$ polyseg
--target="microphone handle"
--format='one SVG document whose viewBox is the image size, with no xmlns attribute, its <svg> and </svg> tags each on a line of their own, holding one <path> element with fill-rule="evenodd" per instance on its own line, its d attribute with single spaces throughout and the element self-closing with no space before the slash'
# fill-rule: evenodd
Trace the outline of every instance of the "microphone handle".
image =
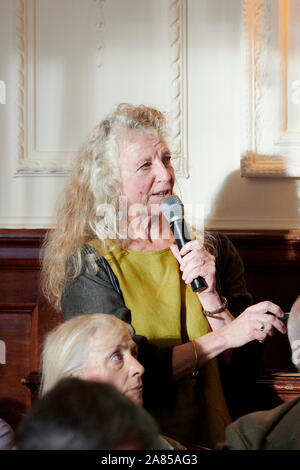
<svg viewBox="0 0 300 470">
<path fill-rule="evenodd" d="M 170 226 L 177 244 L 179 250 L 181 250 L 183 246 L 191 240 L 190 234 L 184 219 L 180 219 L 170 223 Z M 201 292 L 207 288 L 208 286 L 204 278 L 199 276 L 192 281 L 191 285 L 193 292 Z"/>
</svg>

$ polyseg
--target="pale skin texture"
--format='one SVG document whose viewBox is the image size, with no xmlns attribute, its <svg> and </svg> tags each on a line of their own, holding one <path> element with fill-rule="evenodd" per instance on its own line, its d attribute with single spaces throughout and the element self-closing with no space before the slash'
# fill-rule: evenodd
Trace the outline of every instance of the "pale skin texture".
<svg viewBox="0 0 300 470">
<path fill-rule="evenodd" d="M 202 276 L 208 284 L 208 288 L 197 296 L 205 310 L 212 311 L 220 307 L 222 303 L 216 290 L 216 270 L 215 257 L 206 251 L 198 240 L 194 240 L 186 244 L 179 253 L 177 246 L 173 245 L 174 239 L 169 229 L 169 237 L 165 238 L 165 230 L 164 219 L 161 213 L 161 202 L 163 198 L 172 194 L 175 180 L 174 170 L 171 163 L 171 155 L 167 146 L 157 133 L 147 134 L 140 131 L 132 131 L 120 152 L 120 175 L 122 192 L 127 198 L 129 213 L 134 204 L 143 204 L 148 214 L 147 224 L 139 225 L 128 241 L 127 248 L 136 251 L 155 251 L 170 247 L 174 255 L 179 262 L 183 280 L 189 285 L 197 276 Z M 223 353 L 226 361 L 230 360 L 231 349 L 241 346 L 253 340 L 264 341 L 268 335 L 272 335 L 275 328 L 282 333 L 286 333 L 286 329 L 283 323 L 277 318 L 284 315 L 280 307 L 268 301 L 248 307 L 236 320 L 227 309 L 215 318 L 208 317 L 211 332 L 194 340 L 197 353 L 197 363 L 193 346 L 191 342 L 173 348 L 173 376 L 175 380 L 202 366 L 211 359 Z M 152 233 L 159 234 L 155 237 L 150 237 Z M 259 330 L 264 323 L 264 331 Z M 271 311 L 275 316 L 266 313 Z"/>
<path fill-rule="evenodd" d="M 119 329 L 122 331 L 114 331 L 110 328 L 99 328 L 90 339 L 87 349 L 88 353 L 87 359 L 83 368 L 76 375 L 84 380 L 103 382 L 111 383 L 122 393 L 130 398 L 139 405 L 143 404 L 142 394 L 143 390 L 142 381 L 142 376 L 144 372 L 144 367 L 137 361 L 137 353 L 138 349 L 136 344 L 133 340 L 126 324 Z"/>
</svg>

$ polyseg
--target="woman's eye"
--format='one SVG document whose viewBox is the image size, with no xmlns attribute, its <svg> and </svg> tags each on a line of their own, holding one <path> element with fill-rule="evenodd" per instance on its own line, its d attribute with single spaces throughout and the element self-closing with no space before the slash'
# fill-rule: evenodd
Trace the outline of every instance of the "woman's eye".
<svg viewBox="0 0 300 470">
<path fill-rule="evenodd" d="M 165 165 L 166 165 L 166 166 L 170 164 L 171 160 L 171 155 L 167 155 L 169 156 L 165 156 L 163 160 Z"/>
<path fill-rule="evenodd" d="M 151 167 L 151 163 L 149 162 L 147 162 L 142 165 L 140 165 L 142 166 L 138 169 L 145 170 Z"/>
<path fill-rule="evenodd" d="M 112 360 L 115 361 L 120 361 L 124 358 L 123 357 L 121 353 L 114 353 L 111 357 Z"/>
</svg>

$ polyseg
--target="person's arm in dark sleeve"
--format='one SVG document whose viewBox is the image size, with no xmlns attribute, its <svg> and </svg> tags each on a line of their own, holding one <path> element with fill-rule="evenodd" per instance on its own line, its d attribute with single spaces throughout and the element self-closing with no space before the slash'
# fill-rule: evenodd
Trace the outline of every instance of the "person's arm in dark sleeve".
<svg viewBox="0 0 300 470">
<path fill-rule="evenodd" d="M 79 315 L 86 314 L 94 314 L 99 313 L 112 314 L 116 316 L 127 323 L 131 323 L 131 314 L 129 309 L 125 305 L 122 297 L 113 287 L 107 275 L 102 269 L 96 275 L 92 275 L 85 272 L 69 283 L 66 288 L 61 300 L 61 308 L 64 319 L 67 320 Z M 145 337 L 135 334 L 134 339 L 139 347 L 138 359 L 145 368 L 145 372 L 143 376 L 145 401 L 147 402 L 153 398 L 158 384 L 162 385 L 164 389 L 168 389 L 172 382 L 172 352 L 173 348 L 160 348 L 150 343 Z"/>
<path fill-rule="evenodd" d="M 219 294 L 225 296 L 228 302 L 228 308 L 234 317 L 236 317 L 248 307 L 253 304 L 253 300 L 252 295 L 248 292 L 245 280 L 244 271 L 244 264 L 239 254 L 233 244 L 226 235 L 218 233 L 215 236 L 217 252 L 216 266 L 217 270 L 217 287 Z"/>
</svg>

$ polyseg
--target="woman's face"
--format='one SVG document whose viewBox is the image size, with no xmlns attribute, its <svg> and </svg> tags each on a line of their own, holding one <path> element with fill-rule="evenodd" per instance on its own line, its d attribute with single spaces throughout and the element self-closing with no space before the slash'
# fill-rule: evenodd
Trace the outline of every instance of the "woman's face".
<svg viewBox="0 0 300 470">
<path fill-rule="evenodd" d="M 131 131 L 129 138 L 123 146 L 120 152 L 120 172 L 122 193 L 127 199 L 128 208 L 134 204 L 141 204 L 146 207 L 148 214 L 157 214 L 161 212 L 161 202 L 163 198 L 172 194 L 175 179 L 174 170 L 171 161 L 170 151 L 165 142 L 161 139 L 157 133 L 150 134 L 140 131 Z"/>
<path fill-rule="evenodd" d="M 90 339 L 87 359 L 85 365 L 79 374 L 82 379 L 87 380 L 111 383 L 121 392 L 129 397 L 138 404 L 142 404 L 142 394 L 143 390 L 142 381 L 142 375 L 144 372 L 144 368 L 137 360 L 137 344 L 133 341 L 126 325 L 125 324 L 117 334 L 112 332 L 111 327 L 99 328 Z"/>
</svg>

